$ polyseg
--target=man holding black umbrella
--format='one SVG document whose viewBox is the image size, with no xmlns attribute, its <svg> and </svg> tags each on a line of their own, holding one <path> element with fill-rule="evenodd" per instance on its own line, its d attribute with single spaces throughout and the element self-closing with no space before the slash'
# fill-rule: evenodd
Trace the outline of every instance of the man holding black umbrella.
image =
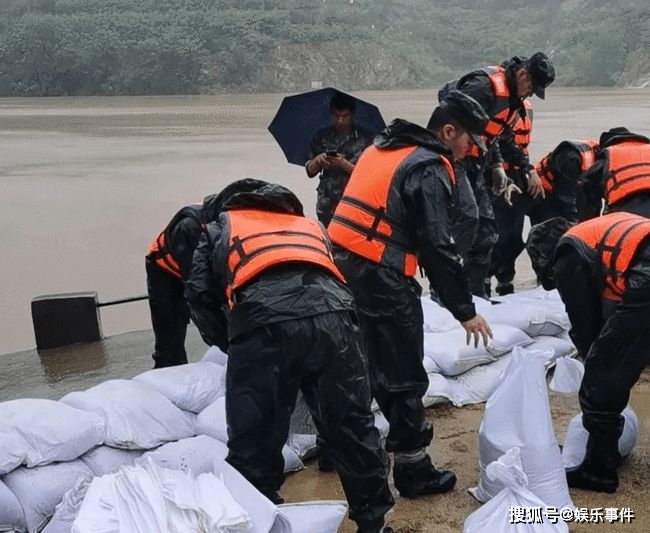
<svg viewBox="0 0 650 533">
<path fill-rule="evenodd" d="M 319 174 L 319 180 L 316 210 L 317 217 L 326 227 L 330 221 L 356 162 L 362 152 L 372 141 L 372 135 L 365 130 L 355 125 L 353 119 L 356 103 L 354 98 L 342 92 L 336 92 L 330 100 L 331 125 L 316 132 L 310 140 L 308 160 L 305 166 L 308 177 L 312 178 Z"/>
</svg>

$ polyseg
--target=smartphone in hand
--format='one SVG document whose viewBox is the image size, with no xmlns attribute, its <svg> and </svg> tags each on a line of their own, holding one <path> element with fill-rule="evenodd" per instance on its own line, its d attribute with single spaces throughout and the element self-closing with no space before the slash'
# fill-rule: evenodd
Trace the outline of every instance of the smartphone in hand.
<svg viewBox="0 0 650 533">
<path fill-rule="evenodd" d="M 339 156 L 338 152 L 331 150 L 327 150 L 326 153 L 327 156 L 330 157 L 337 157 Z"/>
</svg>

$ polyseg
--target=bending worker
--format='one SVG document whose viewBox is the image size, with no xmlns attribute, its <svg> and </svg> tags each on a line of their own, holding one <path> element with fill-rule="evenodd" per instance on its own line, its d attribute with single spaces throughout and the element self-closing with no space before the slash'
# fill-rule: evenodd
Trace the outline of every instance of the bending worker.
<svg viewBox="0 0 650 533">
<path fill-rule="evenodd" d="M 223 212 L 216 222 L 207 225 L 194 256 L 194 262 L 186 293 L 195 323 L 206 342 L 217 345 L 229 354 L 226 378 L 226 408 L 229 453 L 226 460 L 275 504 L 283 501 L 278 492 L 284 480 L 282 448 L 288 437 L 290 420 L 299 388 L 303 394 L 320 435 L 327 446 L 350 506 L 349 517 L 356 522 L 360 533 L 379 533 L 384 526 L 384 514 L 395 504 L 387 483 L 388 459 L 381 445 L 370 407 L 371 401 L 367 361 L 363 353 L 353 297 L 332 259 L 329 239 L 321 223 L 303 215 L 303 206 L 293 193 L 280 185 L 265 183 L 254 191 L 233 194 L 225 203 Z"/>
<path fill-rule="evenodd" d="M 615 493 L 619 483 L 617 469 L 621 460 L 617 444 L 623 430 L 624 419 L 621 414 L 628 403 L 631 390 L 650 360 L 650 220 L 634 214 L 618 212 L 589 220 L 572 227 L 562 218 L 554 218 L 531 228 L 527 249 L 536 272 L 547 290 L 556 286 L 566 307 L 572 326 L 570 334 L 585 364 L 585 371 L 579 393 L 583 425 L 589 434 L 585 457 L 581 465 L 566 471 L 568 486 L 600 492 Z"/>
<path fill-rule="evenodd" d="M 457 192 L 453 161 L 464 157 L 472 141 L 483 144 L 477 134 L 482 132 L 487 116 L 477 101 L 458 91 L 451 91 L 433 112 L 426 129 L 401 119 L 394 120 L 361 155 L 327 230 L 335 246 L 335 260 L 355 296 L 369 361 L 372 392 L 390 425 L 385 450 L 394 453 L 394 484 L 402 496 L 411 497 L 450 491 L 457 480 L 453 472 L 434 468 L 426 449 L 432 439 L 432 424 L 426 420 L 422 398 L 428 387 L 428 377 L 423 365 L 423 313 L 420 299 L 421 287 L 414 278 L 418 265 L 423 268 L 443 303 L 466 330 L 468 342 L 472 336 L 476 345 L 481 337 L 486 345 L 492 332 L 484 319 L 476 313 L 462 265 L 450 233 L 450 208 Z"/>
</svg>

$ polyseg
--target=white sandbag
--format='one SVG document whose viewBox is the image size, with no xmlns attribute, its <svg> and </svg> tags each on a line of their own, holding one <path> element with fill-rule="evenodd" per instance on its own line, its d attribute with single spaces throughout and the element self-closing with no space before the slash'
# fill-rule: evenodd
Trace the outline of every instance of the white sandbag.
<svg viewBox="0 0 650 533">
<path fill-rule="evenodd" d="M 224 443 L 228 442 L 226 412 L 225 401 L 225 396 L 218 398 L 197 415 L 195 427 L 198 434 L 204 434 L 214 438 Z"/>
<path fill-rule="evenodd" d="M 489 464 L 486 469 L 487 477 L 505 487 L 498 494 L 487 503 L 469 515 L 464 522 L 463 533 L 568 533 L 569 529 L 566 523 L 560 519 L 554 524 L 542 515 L 542 523 L 513 522 L 511 511 L 515 508 L 523 508 L 524 511 L 536 508 L 545 510 L 548 505 L 528 490 L 528 480 L 521 463 L 520 450 L 516 447 L 511 449 L 496 461 Z"/>
<path fill-rule="evenodd" d="M 245 530 L 250 522 L 248 514 L 233 498 L 221 479 L 211 473 L 205 473 L 195 476 L 189 472 L 161 468 L 150 457 L 146 464 L 121 468 L 117 473 L 93 479 L 72 527 L 72 533 L 85 533 L 91 531 L 99 533 L 137 533 L 145 531 L 180 531 L 190 533 Z"/>
<path fill-rule="evenodd" d="M 43 399 L 19 399 L 0 403 L 0 419 L 2 423 L 0 430 L 0 474 L 7 473 L 21 464 L 25 464 L 29 467 L 48 464 L 57 461 L 67 461 L 75 459 L 91 448 L 103 442 L 105 430 L 103 420 L 95 414 L 84 412 L 56 401 Z"/>
<path fill-rule="evenodd" d="M 126 465 L 133 465 L 135 460 L 141 456 L 144 452 L 143 450 L 131 450 L 115 448 L 103 445 L 94 448 L 79 458 L 90 468 L 94 476 L 100 476 L 114 472 L 121 466 Z"/>
<path fill-rule="evenodd" d="M 452 377 L 441 376 L 434 380 L 430 380 L 426 399 L 430 395 L 435 398 L 441 396 L 452 402 L 454 406 L 459 407 L 466 405 L 486 402 L 489 397 L 499 384 L 503 373 L 509 364 L 511 354 L 505 354 L 492 363 L 475 367 L 465 373 Z"/>
<path fill-rule="evenodd" d="M 423 359 L 423 365 L 425 370 L 427 374 L 434 373 L 439 373 L 440 371 L 439 367 L 438 366 L 435 361 L 428 356 L 426 354 Z"/>
<path fill-rule="evenodd" d="M 434 333 L 439 333 L 451 330 L 458 327 L 459 323 L 448 310 L 430 298 L 430 295 L 421 296 L 421 302 L 424 318 L 423 328 L 425 332 Z"/>
<path fill-rule="evenodd" d="M 339 531 L 339 528 L 348 511 L 348 507 L 346 501 L 335 500 L 316 501 L 302 502 L 287 504 L 282 504 L 278 506 L 279 511 L 286 516 L 294 533 L 302 532 L 317 533 L 335 533 Z"/>
<path fill-rule="evenodd" d="M 319 452 L 317 442 L 317 436 L 313 434 L 290 434 L 288 439 L 287 444 L 303 462 L 317 456 Z"/>
<path fill-rule="evenodd" d="M 223 366 L 227 366 L 228 355 L 216 346 L 211 346 L 205 353 L 200 362 L 211 362 Z"/>
<path fill-rule="evenodd" d="M 84 498 L 91 483 L 92 479 L 80 478 L 74 487 L 65 493 L 60 503 L 56 506 L 54 514 L 51 519 L 41 533 L 70 533 Z"/>
<path fill-rule="evenodd" d="M 582 414 L 578 414 L 569 422 L 561 454 L 564 467 L 571 468 L 580 465 L 584 459 L 586 452 L 586 447 L 589 434 L 582 424 Z M 618 443 L 619 452 L 622 457 L 625 457 L 631 453 L 637 441 L 639 430 L 639 424 L 637 416 L 629 405 L 623 410 L 624 424 L 623 431 Z"/>
<path fill-rule="evenodd" d="M 245 533 L 292 533 L 291 525 L 286 516 L 279 511 L 278 507 L 262 494 L 234 468 L 224 460 L 218 458 L 214 460 L 213 469 L 214 474 L 221 478 L 234 499 L 242 505 L 250 517 L 250 527 Z"/>
<path fill-rule="evenodd" d="M 424 350 L 425 356 L 435 361 L 440 373 L 446 376 L 456 376 L 480 365 L 494 362 L 496 357 L 504 355 L 516 346 L 525 346 L 531 343 L 532 339 L 522 331 L 512 326 L 501 324 L 491 324 L 493 335 L 488 344 L 487 348 L 481 343 L 476 347 L 467 344 L 465 330 L 460 327 L 444 333 L 424 333 Z"/>
<path fill-rule="evenodd" d="M 155 463 L 164 468 L 188 471 L 198 474 L 211 471 L 213 462 L 216 457 L 225 458 L 228 452 L 227 445 L 216 439 L 206 435 L 199 435 L 195 437 L 183 439 L 165 444 L 155 450 L 148 451 L 134 461 L 136 465 L 145 465 L 150 457 Z"/>
<path fill-rule="evenodd" d="M 89 480 L 93 477 L 91 470 L 79 459 L 73 461 L 52 463 L 48 465 L 31 468 L 21 467 L 12 471 L 2 479 L 16 496 L 24 512 L 27 527 L 30 532 L 40 530 L 53 515 L 56 507 L 62 500 L 65 494 L 76 485 L 79 480 L 84 479 Z"/>
<path fill-rule="evenodd" d="M 199 434 L 206 435 L 218 440 L 227 445 L 228 440 L 225 401 L 225 397 L 220 397 L 200 413 L 197 418 L 196 425 L 196 429 Z M 285 462 L 284 472 L 291 472 L 303 469 L 304 465 L 297 453 L 285 444 L 282 451 Z"/>
<path fill-rule="evenodd" d="M 429 407 L 436 404 L 445 402 L 449 400 L 448 380 L 450 379 L 436 372 L 428 373 L 429 385 L 425 394 L 422 399 L 424 407 Z"/>
<path fill-rule="evenodd" d="M 301 391 L 299 391 L 296 401 L 296 404 L 291 416 L 289 433 L 291 434 L 295 433 L 300 434 L 316 434 L 317 431 L 310 412 L 305 401 Z"/>
<path fill-rule="evenodd" d="M 480 502 L 485 502 L 498 494 L 504 488 L 501 483 L 490 480 L 486 474 L 487 465 L 496 460 L 512 447 L 520 447 L 523 467 L 528 478 L 530 491 L 547 504 L 561 509 L 567 507 L 574 508 L 570 498 L 562 460 L 552 424 L 545 373 L 544 358 L 517 346 L 513 351 L 512 359 L 498 386 L 487 401 L 483 419 L 479 428 L 479 455 L 480 477 L 479 486 L 471 492 Z"/>
<path fill-rule="evenodd" d="M 568 329 L 570 325 L 566 312 L 547 307 L 543 301 L 529 300 L 520 301 L 512 300 L 493 305 L 482 306 L 477 310 L 486 320 L 490 324 L 497 323 L 510 325 L 523 331 L 531 337 L 542 335 L 554 336 Z"/>
<path fill-rule="evenodd" d="M 225 368 L 215 363 L 209 362 L 199 362 L 150 370 L 132 378 L 158 391 L 171 401 L 177 408 L 188 411 L 198 413 L 217 399 L 225 394 Z"/>
<path fill-rule="evenodd" d="M 116 379 L 103 382 L 82 392 L 74 392 L 62 397 L 62 402 L 82 410 L 95 413 L 104 419 L 106 429 L 105 444 L 113 447 L 129 449 L 150 449 L 167 442 L 196 435 L 194 426 L 195 415 L 177 408 L 161 393 L 141 383 L 131 380 Z"/>
<path fill-rule="evenodd" d="M 386 438 L 390 429 L 388 421 L 381 411 L 376 411 L 374 414 L 375 423 L 374 424 L 376 428 L 377 428 L 379 432 L 380 438 Z"/>
<path fill-rule="evenodd" d="M 552 367 L 560 357 L 567 356 L 574 356 L 577 352 L 574 346 L 568 337 L 565 332 L 557 336 L 540 335 L 533 338 L 533 342 L 525 348 L 531 351 L 546 351 L 551 352 L 545 362 L 545 366 L 547 369 Z"/>
<path fill-rule="evenodd" d="M 0 480 L 0 531 L 5 532 L 13 531 L 23 533 L 27 528 L 26 521 L 23 509 L 14 493 Z"/>
<path fill-rule="evenodd" d="M 562 393 L 575 393 L 579 391 L 584 374 L 584 364 L 580 361 L 570 357 L 566 356 L 557 359 L 553 376 L 549 384 L 550 389 Z"/>
</svg>

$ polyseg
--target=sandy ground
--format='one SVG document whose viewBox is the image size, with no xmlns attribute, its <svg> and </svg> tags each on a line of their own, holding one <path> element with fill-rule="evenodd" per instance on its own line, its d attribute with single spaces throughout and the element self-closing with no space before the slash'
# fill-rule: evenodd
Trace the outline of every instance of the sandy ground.
<svg viewBox="0 0 650 533">
<path fill-rule="evenodd" d="M 401 498 L 395 490 L 396 504 L 387 522 L 399 533 L 437 533 L 462 531 L 464 519 L 481 505 L 467 491 L 477 484 L 479 477 L 478 454 L 478 428 L 483 415 L 484 404 L 456 408 L 447 403 L 427 409 L 427 417 L 434 425 L 434 439 L 429 450 L 436 466 L 452 469 L 458 477 L 457 486 L 451 493 L 425 497 L 413 500 Z M 636 518 L 629 523 L 570 523 L 569 528 L 571 532 L 612 531 L 643 533 L 650 531 L 650 459 L 649 454 L 650 446 L 650 370 L 647 370 L 632 391 L 631 404 L 640 419 L 640 434 L 635 449 L 620 469 L 620 487 L 614 495 L 594 493 L 575 489 L 569 490 L 575 506 L 589 509 L 611 507 L 632 509 Z M 345 499 L 336 473 L 319 473 L 314 459 L 305 470 L 288 476 L 281 492 L 288 502 L 310 499 Z M 561 444 L 569 420 L 579 412 L 577 394 L 550 393 L 551 407 L 557 439 Z M 346 533 L 355 533 L 354 524 L 347 519 L 340 531 Z M 519 531 L 513 524 L 512 531 Z"/>
</svg>

